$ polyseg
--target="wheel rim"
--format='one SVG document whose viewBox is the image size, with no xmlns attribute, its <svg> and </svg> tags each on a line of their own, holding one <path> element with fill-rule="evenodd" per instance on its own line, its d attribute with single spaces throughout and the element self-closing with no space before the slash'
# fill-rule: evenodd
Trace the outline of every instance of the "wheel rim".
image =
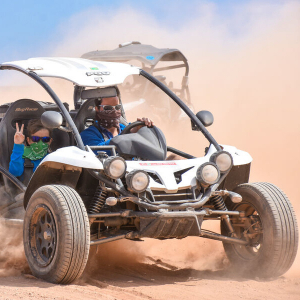
<svg viewBox="0 0 300 300">
<path fill-rule="evenodd" d="M 55 220 L 49 208 L 45 205 L 39 204 L 35 209 L 32 215 L 30 222 L 29 230 L 30 242 L 29 240 L 32 257 L 34 258 L 38 265 L 44 267 L 50 264 L 53 259 L 55 252 L 57 241 L 57 236 Z"/>
<path fill-rule="evenodd" d="M 251 204 L 247 202 L 243 202 L 234 208 L 234 210 L 241 211 L 245 212 L 246 221 L 244 222 L 243 226 L 232 223 L 238 238 L 245 238 L 249 240 L 250 244 L 246 246 L 240 245 L 233 245 L 235 250 L 239 256 L 246 260 L 251 260 L 257 257 L 261 252 L 263 248 L 263 226 L 258 210 Z"/>
</svg>

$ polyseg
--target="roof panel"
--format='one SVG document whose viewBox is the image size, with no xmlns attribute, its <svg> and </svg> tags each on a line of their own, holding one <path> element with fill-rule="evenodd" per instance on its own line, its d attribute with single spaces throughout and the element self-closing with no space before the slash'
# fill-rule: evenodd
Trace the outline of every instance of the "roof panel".
<svg viewBox="0 0 300 300">
<path fill-rule="evenodd" d="M 138 60 L 142 62 L 151 66 L 155 66 L 160 60 L 165 61 L 181 61 L 186 60 L 185 56 L 177 49 L 163 48 L 159 49 L 150 45 L 140 44 L 128 44 L 128 45 L 111 50 L 99 50 L 86 53 L 82 55 L 82 58 L 98 61 L 126 62 L 130 60 Z"/>
<path fill-rule="evenodd" d="M 27 60 L 19 61 L 7 62 L 0 65 L 3 68 L 15 67 L 27 73 L 31 71 L 36 73 L 39 77 L 49 77 L 62 78 L 70 81 L 80 86 L 93 87 L 102 87 L 116 85 L 124 82 L 125 78 L 130 75 L 139 74 L 140 70 L 139 68 L 126 64 L 107 62 L 98 62 L 80 58 L 67 58 L 46 57 L 42 58 L 32 58 Z"/>
</svg>

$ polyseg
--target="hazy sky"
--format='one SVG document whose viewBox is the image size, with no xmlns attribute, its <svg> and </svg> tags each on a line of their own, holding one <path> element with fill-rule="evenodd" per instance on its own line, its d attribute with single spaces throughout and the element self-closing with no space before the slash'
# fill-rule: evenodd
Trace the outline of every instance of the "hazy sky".
<svg viewBox="0 0 300 300">
<path fill-rule="evenodd" d="M 35 56 L 43 56 L 51 54 L 51 45 L 63 38 L 65 32 L 68 31 L 68 21 L 85 11 L 90 11 L 81 21 L 85 23 L 88 18 L 90 23 L 94 18 L 98 25 L 99 17 L 98 12 L 106 12 L 113 16 L 115 12 L 125 8 L 130 8 L 150 16 L 164 28 L 179 30 L 187 22 L 191 19 L 197 18 L 199 11 L 196 9 L 200 4 L 209 6 L 220 19 L 230 20 L 231 15 L 235 15 L 240 6 L 244 6 L 255 1 L 221 0 L 212 0 L 208 1 L 196 0 L 191 0 L 187 1 L 183 0 L 163 1 L 157 0 L 151 1 L 115 0 L 54 0 L 48 1 L 26 0 L 1 0 L 0 35 L 0 62 L 23 59 Z M 241 26 L 232 26 L 232 34 L 240 34 L 248 20 L 244 19 L 240 21 Z M 272 5 L 279 5 L 285 1 L 274 0 L 272 1 L 262 1 L 265 3 L 272 3 Z M 99 32 L 105 30 L 106 22 L 99 28 Z"/>
</svg>

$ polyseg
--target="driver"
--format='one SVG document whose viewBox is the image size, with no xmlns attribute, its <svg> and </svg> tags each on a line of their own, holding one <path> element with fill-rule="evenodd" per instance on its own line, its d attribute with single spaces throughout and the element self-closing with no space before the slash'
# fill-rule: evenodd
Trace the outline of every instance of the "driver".
<svg viewBox="0 0 300 300">
<path fill-rule="evenodd" d="M 95 98 L 95 105 L 96 115 L 94 124 L 81 132 L 81 137 L 84 145 L 95 146 L 100 146 L 109 145 L 112 138 L 120 134 L 125 127 L 126 126 L 120 123 L 121 111 L 121 105 L 118 96 L 102 98 Z M 132 128 L 131 132 L 134 133 L 138 131 L 142 126 L 153 127 L 154 123 L 148 118 L 137 118 L 137 121 L 143 121 L 146 125 L 142 125 Z"/>
</svg>

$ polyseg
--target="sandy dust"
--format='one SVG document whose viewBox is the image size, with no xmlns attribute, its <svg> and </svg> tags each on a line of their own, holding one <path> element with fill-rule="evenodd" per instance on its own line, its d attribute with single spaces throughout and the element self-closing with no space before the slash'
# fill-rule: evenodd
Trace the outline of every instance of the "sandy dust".
<svg viewBox="0 0 300 300">
<path fill-rule="evenodd" d="M 29 270 L 25 257 L 23 246 L 22 228 L 10 227 L 6 225 L 2 222 L 0 222 L 0 239 L 1 243 L 0 250 L 0 277 L 15 276 L 22 274 L 20 273 L 28 272 Z"/>
<path fill-rule="evenodd" d="M 70 19 L 71 28 L 57 45 L 50 47 L 53 55 L 79 56 L 85 52 L 97 49 L 114 49 L 121 41 L 136 40 L 160 47 L 178 47 L 189 58 L 190 70 L 190 86 L 193 104 L 196 110 L 206 109 L 214 113 L 215 123 L 208 129 L 219 143 L 235 146 L 250 153 L 253 158 L 250 182 L 267 181 L 278 185 L 289 197 L 300 221 L 299 185 L 297 181 L 300 162 L 298 155 L 300 144 L 300 101 L 300 60 L 299 56 L 300 50 L 300 9 L 299 2 L 287 2 L 277 6 L 266 3 L 254 2 L 250 4 L 238 6 L 234 16 L 225 22 L 216 16 L 213 5 L 199 5 L 199 19 L 192 20 L 175 33 L 163 27 L 147 14 L 142 15 L 133 9 L 123 9 L 107 15 L 98 10 L 100 23 L 96 20 L 83 22 L 90 12 L 86 11 Z M 299 253 L 290 270 L 282 277 L 268 281 L 239 277 L 230 270 L 220 242 L 196 238 L 177 240 L 159 241 L 147 239 L 143 242 L 120 241 L 98 247 L 98 253 L 93 249 L 85 272 L 79 281 L 69 286 L 53 285 L 32 277 L 24 259 L 20 232 L 9 233 L 9 229 L 1 227 L 0 236 L 0 299 L 29 299 L 33 298 L 54 299 L 211 299 L 300 299 L 300 257 Z M 40 87 L 31 87 L 6 91 L 1 88 L 1 104 L 21 98 L 31 98 L 37 100 L 50 100 Z M 202 156 L 206 143 L 195 132 L 185 136 L 190 141 L 180 145 L 182 150 Z M 71 84 L 59 81 L 60 87 L 58 94 L 62 100 L 72 104 Z M 108 31 L 95 34 L 95 29 L 109 19 Z M 234 34 L 229 29 L 234 27 L 241 29 Z M 57 82 L 53 79 L 52 84 L 58 86 Z M 21 82 L 25 75 L 19 75 Z M 144 35 L 147 31 L 147 41 Z"/>
</svg>

